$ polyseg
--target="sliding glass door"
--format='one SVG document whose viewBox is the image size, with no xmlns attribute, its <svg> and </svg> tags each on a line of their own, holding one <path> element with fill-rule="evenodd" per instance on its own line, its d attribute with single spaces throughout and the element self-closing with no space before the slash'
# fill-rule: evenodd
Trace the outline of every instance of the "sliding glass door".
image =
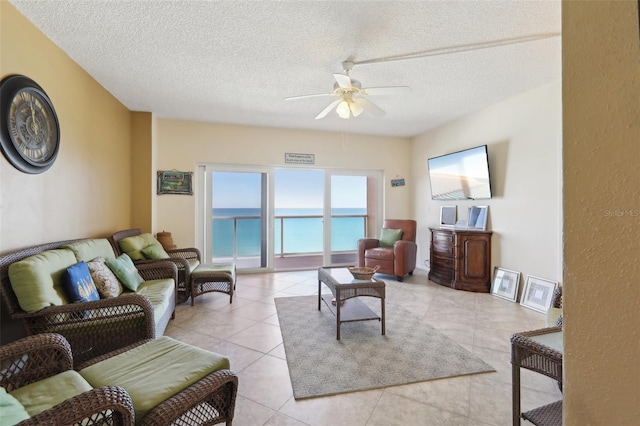
<svg viewBox="0 0 640 426">
<path fill-rule="evenodd" d="M 211 166 L 201 166 L 200 188 L 204 188 L 200 197 L 201 227 L 203 235 L 200 239 L 205 261 L 234 261 L 239 270 L 290 270 L 315 268 L 325 265 L 355 264 L 357 260 L 357 241 L 378 227 L 382 209 L 381 185 L 382 177 L 380 172 L 344 171 L 304 168 L 278 168 Z"/>
</svg>

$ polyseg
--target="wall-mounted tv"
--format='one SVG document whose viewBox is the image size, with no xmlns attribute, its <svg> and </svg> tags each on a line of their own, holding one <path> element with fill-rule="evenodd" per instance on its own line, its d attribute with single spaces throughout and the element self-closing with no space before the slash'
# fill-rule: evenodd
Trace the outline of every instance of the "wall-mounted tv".
<svg viewBox="0 0 640 426">
<path fill-rule="evenodd" d="M 492 198 L 490 179 L 487 145 L 481 146 L 445 155 L 428 159 L 428 163 L 432 200 L 461 200 L 470 199 L 475 200 Z"/>
</svg>

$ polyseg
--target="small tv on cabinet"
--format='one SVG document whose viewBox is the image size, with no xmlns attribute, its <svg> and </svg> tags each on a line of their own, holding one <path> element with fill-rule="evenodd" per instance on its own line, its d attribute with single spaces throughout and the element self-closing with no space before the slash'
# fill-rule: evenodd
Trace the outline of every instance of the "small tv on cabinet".
<svg viewBox="0 0 640 426">
<path fill-rule="evenodd" d="M 475 200 L 488 199 L 492 198 L 490 178 L 487 145 L 480 146 L 428 159 L 428 163 L 432 200 Z"/>
</svg>

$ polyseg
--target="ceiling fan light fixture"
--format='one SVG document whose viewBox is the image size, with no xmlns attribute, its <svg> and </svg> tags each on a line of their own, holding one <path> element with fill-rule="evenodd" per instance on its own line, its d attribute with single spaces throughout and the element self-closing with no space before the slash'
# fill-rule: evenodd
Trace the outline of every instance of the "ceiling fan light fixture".
<svg viewBox="0 0 640 426">
<path fill-rule="evenodd" d="M 345 99 L 338 104 L 336 108 L 336 112 L 340 118 L 347 119 L 350 117 L 350 112 L 351 112 L 349 104 Z"/>
</svg>

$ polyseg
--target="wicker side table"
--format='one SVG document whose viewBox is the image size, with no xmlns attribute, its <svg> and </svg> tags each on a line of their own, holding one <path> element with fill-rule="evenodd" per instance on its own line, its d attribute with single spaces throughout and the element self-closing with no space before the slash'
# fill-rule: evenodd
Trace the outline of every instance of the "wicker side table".
<svg viewBox="0 0 640 426">
<path fill-rule="evenodd" d="M 545 375 L 556 380 L 562 385 L 562 363 L 563 357 L 562 334 L 562 327 L 552 327 L 544 329 L 517 333 L 511 337 L 512 386 L 513 408 L 513 426 L 520 426 L 521 408 L 520 381 L 520 368 L 525 368 Z M 522 417 L 539 426 L 562 426 L 562 400 L 553 403 L 522 413 Z"/>
</svg>

